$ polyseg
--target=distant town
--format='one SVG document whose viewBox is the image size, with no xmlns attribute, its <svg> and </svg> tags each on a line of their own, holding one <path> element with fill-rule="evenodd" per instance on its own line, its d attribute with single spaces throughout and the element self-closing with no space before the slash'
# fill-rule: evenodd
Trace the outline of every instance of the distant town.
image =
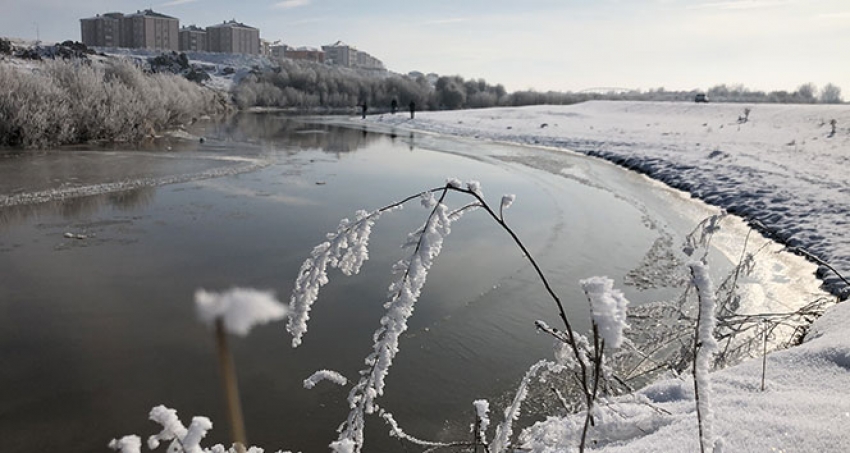
<svg viewBox="0 0 850 453">
<path fill-rule="evenodd" d="M 270 42 L 260 38 L 260 29 L 232 20 L 203 27 L 192 25 L 180 27 L 180 19 L 147 9 L 131 14 L 112 12 L 81 19 L 81 40 L 86 46 L 116 48 L 138 48 L 171 51 L 189 51 L 260 55 L 272 58 L 284 58 L 311 61 L 345 67 L 379 71 L 386 71 L 383 62 L 367 53 L 340 41 L 319 48 L 303 46 L 295 47 L 280 43 L 280 41 Z"/>
</svg>

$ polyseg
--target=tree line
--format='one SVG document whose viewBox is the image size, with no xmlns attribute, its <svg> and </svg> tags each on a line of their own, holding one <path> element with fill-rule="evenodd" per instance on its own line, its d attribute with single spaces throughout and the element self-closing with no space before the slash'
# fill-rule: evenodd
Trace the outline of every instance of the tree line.
<svg viewBox="0 0 850 453">
<path fill-rule="evenodd" d="M 372 111 L 388 109 L 394 98 L 403 107 L 413 100 L 418 109 L 435 110 L 542 105 L 565 105 L 594 100 L 673 101 L 693 101 L 697 93 L 706 93 L 712 101 L 762 103 L 842 103 L 841 88 L 830 83 L 819 90 L 813 83 L 804 84 L 793 91 L 762 91 L 749 89 L 741 85 L 717 85 L 707 90 L 668 90 L 661 88 L 646 90 L 596 92 L 571 92 L 523 90 L 509 93 L 502 84 L 491 84 L 483 79 L 466 79 L 458 75 L 430 77 L 360 70 L 294 60 L 282 60 L 280 65 L 269 70 L 256 69 L 233 89 L 233 99 L 239 108 L 260 107 L 349 109 L 366 103 Z"/>
</svg>

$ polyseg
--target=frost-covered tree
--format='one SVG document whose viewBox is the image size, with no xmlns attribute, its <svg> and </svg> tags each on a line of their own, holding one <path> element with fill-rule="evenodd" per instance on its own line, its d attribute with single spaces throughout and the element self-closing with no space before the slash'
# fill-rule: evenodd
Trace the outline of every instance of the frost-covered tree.
<svg viewBox="0 0 850 453">
<path fill-rule="evenodd" d="M 821 90 L 820 95 L 820 102 L 827 104 L 835 104 L 842 103 L 843 101 L 841 93 L 841 88 L 831 83 L 827 83 Z"/>
</svg>

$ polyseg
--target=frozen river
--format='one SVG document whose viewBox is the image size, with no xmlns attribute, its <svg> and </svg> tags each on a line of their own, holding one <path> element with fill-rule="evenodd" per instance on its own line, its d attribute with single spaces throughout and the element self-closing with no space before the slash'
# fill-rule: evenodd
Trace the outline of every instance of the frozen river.
<svg viewBox="0 0 850 453">
<path fill-rule="evenodd" d="M 77 149 L 0 155 L 0 428 L 5 451 L 105 451 L 110 438 L 135 433 L 145 437 L 156 430 L 145 418 L 150 408 L 161 403 L 176 409 L 186 423 L 194 415 L 208 415 L 217 425 L 210 435 L 211 442 L 227 442 L 227 429 L 212 335 L 195 317 L 192 297 L 197 288 L 220 291 L 237 285 L 273 290 L 286 302 L 300 266 L 315 245 L 358 209 L 371 210 L 420 191 L 443 185 L 447 176 L 481 181 L 486 198 L 496 206 L 505 192 L 518 196 L 505 217 L 547 273 L 580 330 L 587 330 L 586 303 L 577 280 L 605 274 L 636 304 L 675 296 L 682 238 L 713 210 L 645 178 L 601 161 L 554 151 L 304 122 L 269 113 L 239 115 L 222 122 L 196 125 L 190 132 L 205 137 L 162 139 L 141 148 Z M 468 213 L 453 229 L 423 291 L 380 402 L 410 434 L 425 438 L 465 440 L 475 398 L 488 398 L 496 405 L 508 398 L 528 365 L 552 355 L 550 338 L 536 333 L 532 322 L 540 318 L 556 325 L 557 311 L 515 246 L 483 213 Z M 325 384 L 306 391 L 301 382 L 317 369 L 330 368 L 354 379 L 371 349 L 371 334 L 378 326 L 393 263 L 402 257 L 399 246 L 428 213 L 416 204 L 384 217 L 374 229 L 369 260 L 360 275 L 349 279 L 333 272 L 314 309 L 303 347 L 293 350 L 282 322 L 257 328 L 247 337 L 232 340 L 250 443 L 270 450 L 324 451 L 347 414 L 347 389 Z M 761 285 L 765 292 L 808 293 L 816 282 L 800 285 L 795 278 L 811 270 L 792 258 L 777 256 Z M 728 257 L 739 255 L 743 226 L 732 223 L 711 258 L 718 275 L 731 266 Z M 401 447 L 385 435 L 389 428 L 373 418 L 366 433 L 367 451 L 392 451 Z"/>
</svg>

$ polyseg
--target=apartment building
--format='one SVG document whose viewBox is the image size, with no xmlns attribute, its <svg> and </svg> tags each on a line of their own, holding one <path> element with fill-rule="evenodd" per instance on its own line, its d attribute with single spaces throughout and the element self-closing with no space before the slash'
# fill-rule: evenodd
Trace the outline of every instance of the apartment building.
<svg viewBox="0 0 850 453">
<path fill-rule="evenodd" d="M 325 60 L 331 64 L 340 66 L 371 70 L 385 70 L 384 64 L 380 60 L 341 41 L 321 47 L 325 54 Z"/>
<path fill-rule="evenodd" d="M 212 52 L 260 55 L 260 46 L 259 29 L 232 20 L 215 25 L 206 27 L 208 42 L 208 50 Z"/>
<path fill-rule="evenodd" d="M 208 51 L 208 39 L 206 30 L 195 25 L 191 25 L 186 27 L 182 27 L 179 32 L 179 51 Z"/>
<path fill-rule="evenodd" d="M 352 61 L 356 62 L 357 56 L 356 57 L 357 51 L 356 49 L 341 41 L 337 41 L 336 43 L 324 46 L 322 46 L 322 49 L 325 53 L 325 60 L 331 64 L 346 67 L 352 67 Z"/>
<path fill-rule="evenodd" d="M 179 19 L 159 13 L 149 9 L 124 16 L 121 21 L 123 35 L 125 40 L 122 47 L 169 50 L 179 50 Z"/>
<path fill-rule="evenodd" d="M 81 41 L 87 46 L 108 47 L 120 47 L 122 43 L 121 22 L 124 14 L 118 13 L 109 13 L 102 15 L 99 14 L 94 17 L 81 19 L 81 31 L 82 37 Z"/>
<path fill-rule="evenodd" d="M 289 59 L 311 61 L 319 63 L 325 63 L 325 52 L 320 49 L 312 47 L 303 46 L 295 48 L 296 47 L 287 46 L 284 52 L 284 56 Z"/>
<path fill-rule="evenodd" d="M 178 37 L 179 19 L 159 13 L 149 9 L 134 14 L 110 13 L 80 20 L 81 28 L 82 42 L 88 46 L 140 48 L 170 50 L 179 50 Z"/>
</svg>

